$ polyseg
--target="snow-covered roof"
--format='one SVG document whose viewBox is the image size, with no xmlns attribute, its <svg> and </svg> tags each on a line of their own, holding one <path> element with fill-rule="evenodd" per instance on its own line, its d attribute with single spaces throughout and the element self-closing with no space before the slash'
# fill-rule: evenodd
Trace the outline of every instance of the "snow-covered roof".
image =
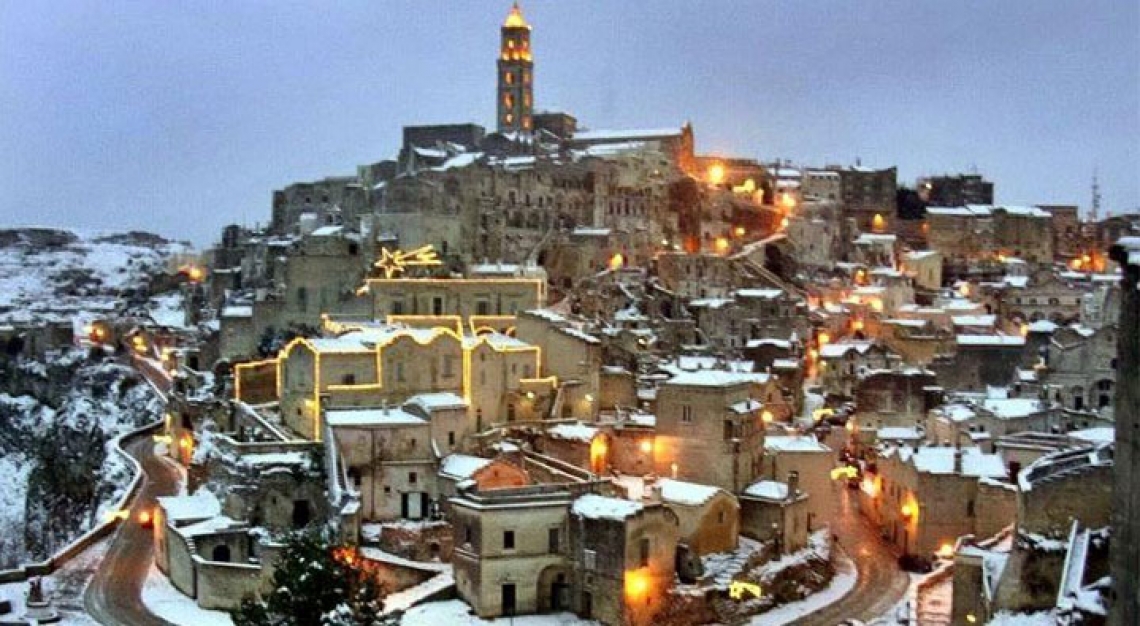
<svg viewBox="0 0 1140 626">
<path fill-rule="evenodd" d="M 439 474 L 459 480 L 470 479 L 477 471 L 490 464 L 493 460 L 480 457 L 461 454 L 450 454 L 442 459 Z"/>
<path fill-rule="evenodd" d="M 894 244 L 897 240 L 897 236 L 893 234 L 862 233 L 852 242 L 857 245 L 877 245 Z"/>
<path fill-rule="evenodd" d="M 611 229 L 598 227 L 577 227 L 572 231 L 572 235 L 577 236 L 602 237 L 608 237 L 611 233 Z"/>
<path fill-rule="evenodd" d="M 1115 428 L 1111 427 L 1096 427 L 1092 428 L 1072 431 L 1068 433 L 1068 437 L 1091 443 L 1100 443 L 1113 442 L 1115 439 Z"/>
<path fill-rule="evenodd" d="M 205 489 L 200 488 L 193 495 L 167 496 L 157 498 L 159 505 L 164 509 L 164 514 L 169 521 L 176 522 L 204 519 L 219 515 L 221 511 L 221 506 L 219 501 L 213 493 Z"/>
<path fill-rule="evenodd" d="M 747 496 L 777 502 L 781 502 L 787 499 L 788 495 L 788 487 L 786 483 L 768 480 L 762 480 L 748 486 L 743 493 Z"/>
<path fill-rule="evenodd" d="M 448 392 L 431 393 L 419 394 L 408 399 L 405 404 L 410 404 L 418 406 L 429 412 L 437 410 L 458 409 L 466 408 L 468 405 L 466 400 L 456 394 Z"/>
<path fill-rule="evenodd" d="M 707 298 L 693 299 L 687 305 L 694 308 L 700 308 L 719 309 L 723 307 L 734 303 L 734 298 L 714 298 Z"/>
<path fill-rule="evenodd" d="M 776 452 L 819 452 L 830 453 L 831 449 L 812 436 L 769 436 L 764 438 L 764 445 L 765 451 Z"/>
<path fill-rule="evenodd" d="M 326 419 L 329 425 L 333 427 L 391 427 L 421 425 L 428 424 L 425 420 L 399 408 L 391 407 L 380 408 L 334 409 L 326 411 Z"/>
<path fill-rule="evenodd" d="M 722 370 L 700 370 L 690 372 L 686 371 L 678 374 L 664 383 L 665 385 L 682 386 L 718 387 L 731 386 L 748 383 L 766 383 L 770 376 L 763 373 L 733 372 Z"/>
<path fill-rule="evenodd" d="M 666 502 L 691 506 L 700 506 L 707 502 L 721 490 L 716 487 L 701 484 L 670 479 L 662 479 L 657 482 L 661 489 L 661 499 Z"/>
<path fill-rule="evenodd" d="M 616 130 L 590 130 L 576 132 L 573 136 L 574 141 L 622 141 L 659 139 L 680 136 L 682 131 L 678 128 L 638 129 Z"/>
<path fill-rule="evenodd" d="M 915 427 L 883 427 L 876 430 L 876 437 L 880 440 L 903 441 L 917 441 L 923 439 L 924 433 Z"/>
<path fill-rule="evenodd" d="M 1023 346 L 1025 343 L 1025 338 L 1018 335 L 990 335 L 960 334 L 956 336 L 956 341 L 959 346 L 983 346 L 1010 347 Z"/>
<path fill-rule="evenodd" d="M 739 298 L 756 298 L 769 300 L 779 298 L 784 292 L 780 289 L 743 288 L 735 291 L 735 296 Z"/>
<path fill-rule="evenodd" d="M 955 474 L 955 456 L 959 449 L 948 447 L 923 447 L 916 450 L 904 447 L 899 450 L 900 458 L 905 461 L 911 459 L 917 471 L 934 474 Z M 977 447 L 961 448 L 961 476 L 999 478 L 1007 476 L 1007 470 L 999 454 L 985 454 Z"/>
<path fill-rule="evenodd" d="M 991 327 L 996 324 L 997 315 L 970 315 L 952 316 L 952 323 L 956 326 L 984 326 Z"/>
<path fill-rule="evenodd" d="M 770 345 L 784 349 L 791 349 L 792 345 L 791 341 L 783 339 L 769 338 L 762 338 L 749 340 L 746 345 L 749 348 L 753 348 L 765 345 Z"/>
<path fill-rule="evenodd" d="M 1027 328 L 1027 332 L 1034 333 L 1041 333 L 1050 334 L 1056 331 L 1060 327 L 1052 321 L 1041 319 L 1028 324 Z"/>
<path fill-rule="evenodd" d="M 223 308 L 221 312 L 221 318 L 253 318 L 253 307 L 248 305 L 231 305 Z"/>
<path fill-rule="evenodd" d="M 562 424 L 558 424 L 547 429 L 547 434 L 553 438 L 588 443 L 598 434 L 599 430 L 595 428 L 582 423 L 566 423 Z"/>
<path fill-rule="evenodd" d="M 994 413 L 996 417 L 1003 419 L 1010 419 L 1023 417 L 1046 410 L 1046 408 L 1040 400 L 1033 398 L 988 398 L 982 401 L 982 407 Z"/>
<path fill-rule="evenodd" d="M 316 229 L 310 233 L 310 236 L 317 237 L 330 237 L 341 233 L 345 228 L 341 225 L 327 225 Z"/>
<path fill-rule="evenodd" d="M 956 422 L 960 422 L 975 418 L 977 415 L 973 408 L 965 404 L 954 403 L 942 406 L 935 409 L 945 417 Z"/>
<path fill-rule="evenodd" d="M 585 494 L 574 501 L 571 508 L 572 513 L 578 516 L 590 519 L 604 519 L 618 521 L 622 521 L 641 512 L 644 508 L 643 504 L 628 500 L 591 494 Z"/>
<path fill-rule="evenodd" d="M 820 348 L 819 353 L 821 358 L 840 358 L 846 356 L 852 349 L 861 355 L 864 354 L 874 346 L 874 342 L 864 341 L 852 341 L 850 342 L 844 342 L 830 343 L 825 345 Z"/>
</svg>

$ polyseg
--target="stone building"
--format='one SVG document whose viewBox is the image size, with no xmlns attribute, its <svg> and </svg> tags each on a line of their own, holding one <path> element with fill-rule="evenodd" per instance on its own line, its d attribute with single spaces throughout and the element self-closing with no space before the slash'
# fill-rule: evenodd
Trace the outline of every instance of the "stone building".
<svg viewBox="0 0 1140 626">
<path fill-rule="evenodd" d="M 740 495 L 741 533 L 757 541 L 774 541 L 780 553 L 786 554 L 800 549 L 806 546 L 809 534 L 810 522 L 808 507 L 811 498 L 810 494 L 798 489 L 796 475 L 790 474 L 787 482 L 762 480 L 748 486 Z"/>
<path fill-rule="evenodd" d="M 361 218 L 370 212 L 369 195 L 357 177 L 353 176 L 326 177 L 320 181 L 295 183 L 272 193 L 272 215 L 269 232 L 276 235 L 298 234 L 298 229 L 311 230 L 322 226 L 337 225 L 358 225 Z"/>
<path fill-rule="evenodd" d="M 1052 334 L 1052 338 L 1045 348 L 1044 367 L 1038 373 L 1041 383 L 1051 389 L 1051 399 L 1075 411 L 1111 411 L 1118 365 L 1117 347 L 1119 334 L 1115 325 L 1109 325 L 1095 330 L 1080 328 L 1062 328 Z"/>
<path fill-rule="evenodd" d="M 843 210 L 845 219 L 853 221 L 856 228 L 861 232 L 889 232 L 892 227 L 896 212 L 897 168 L 875 169 L 857 165 L 853 167 L 838 169 Z"/>
<path fill-rule="evenodd" d="M 1010 485 L 1003 485 L 1000 481 L 1008 478 L 1008 472 L 999 455 L 982 453 L 978 448 L 931 447 L 917 448 L 902 447 L 888 449 L 875 460 L 875 472 L 866 474 L 859 495 L 860 510 L 879 528 L 888 541 L 904 553 L 926 558 L 952 548 L 958 537 L 970 534 L 983 537 L 992 536 L 1012 522 L 1015 512 L 1016 490 Z"/>
<path fill-rule="evenodd" d="M 809 532 L 831 521 L 836 513 L 836 500 L 835 485 L 830 473 L 836 464 L 836 455 L 834 451 L 811 435 L 774 436 L 770 435 L 765 437 L 760 476 L 770 481 L 778 481 L 782 477 L 786 478 L 794 473 L 797 480 L 797 488 L 810 496 L 805 508 L 805 530 Z"/>
<path fill-rule="evenodd" d="M 949 263 L 967 263 L 1000 256 L 1021 258 L 1034 265 L 1050 265 L 1054 260 L 1054 236 L 1052 214 L 1035 206 L 991 205 L 946 206 L 927 207 L 928 237 L 929 247 L 942 253 Z"/>
<path fill-rule="evenodd" d="M 932 371 L 909 367 L 900 369 L 866 371 L 859 378 L 854 392 L 858 423 L 879 428 L 885 426 L 913 426 L 925 419 L 926 414 L 940 399 L 940 390 L 937 386 L 937 378 Z"/>
<path fill-rule="evenodd" d="M 660 504 L 645 504 L 587 493 L 575 500 L 570 509 L 570 546 L 578 594 L 577 613 L 585 618 L 593 618 L 607 624 L 623 624 L 642 625 L 654 623 L 655 616 L 663 611 L 674 583 L 676 551 L 679 534 L 678 517 L 671 509 Z"/>
<path fill-rule="evenodd" d="M 718 487 L 735 494 L 753 482 L 758 473 L 763 439 L 763 384 L 769 381 L 765 374 L 740 373 L 714 370 L 702 370 L 681 373 L 660 385 L 657 396 L 656 438 L 654 454 L 657 474 Z"/>
<path fill-rule="evenodd" d="M 979 174 L 961 174 L 953 176 L 949 175 L 920 178 L 917 183 L 918 191 L 924 202 L 933 206 L 964 206 L 972 204 L 983 205 L 993 204 L 994 198 L 994 184 Z"/>
<path fill-rule="evenodd" d="M 849 398 L 853 396 L 859 377 L 865 372 L 878 370 L 891 369 L 898 356 L 884 346 L 873 341 L 841 341 L 825 343 L 819 350 L 819 363 L 820 383 L 825 393 Z"/>
</svg>

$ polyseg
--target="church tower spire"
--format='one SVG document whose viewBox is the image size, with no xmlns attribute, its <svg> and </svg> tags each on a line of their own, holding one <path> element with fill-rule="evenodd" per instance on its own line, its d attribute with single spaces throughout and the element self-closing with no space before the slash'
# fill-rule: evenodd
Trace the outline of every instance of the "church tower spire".
<svg viewBox="0 0 1140 626">
<path fill-rule="evenodd" d="M 516 1 L 501 28 L 501 44 L 498 62 L 497 117 L 497 130 L 502 133 L 523 131 L 528 132 L 533 128 L 533 62 L 530 42 L 531 28 L 522 15 L 521 10 Z"/>
</svg>

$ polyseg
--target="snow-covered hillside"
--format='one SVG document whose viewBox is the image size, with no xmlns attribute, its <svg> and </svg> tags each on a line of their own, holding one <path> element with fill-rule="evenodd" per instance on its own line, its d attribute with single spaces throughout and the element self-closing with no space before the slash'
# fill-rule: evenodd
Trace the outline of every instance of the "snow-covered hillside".
<svg viewBox="0 0 1140 626">
<path fill-rule="evenodd" d="M 126 461 L 113 451 L 113 437 L 160 418 L 161 408 L 153 393 L 136 372 L 100 349 L 67 348 L 48 351 L 38 359 L 10 348 L 0 351 L 0 570 L 25 561 L 43 559 L 99 522 L 108 507 L 122 495 L 132 477 Z M 59 229 L 26 228 L 0 230 L 0 326 L 15 332 L 47 322 L 71 322 L 77 330 L 91 316 L 112 317 L 132 302 L 147 306 L 153 284 L 170 286 L 169 273 L 191 249 L 147 233 L 107 234 L 81 234 Z M 173 325 L 180 319 L 182 296 L 175 290 L 152 299 L 148 307 Z"/>
<path fill-rule="evenodd" d="M 191 253 L 187 244 L 168 241 L 156 235 L 137 232 L 122 234 L 88 234 L 59 229 L 37 228 L 0 229 L 0 324 L 67 319 L 82 312 L 102 313 L 113 310 L 124 296 L 145 286 L 152 275 L 170 267 L 178 257 Z"/>
</svg>

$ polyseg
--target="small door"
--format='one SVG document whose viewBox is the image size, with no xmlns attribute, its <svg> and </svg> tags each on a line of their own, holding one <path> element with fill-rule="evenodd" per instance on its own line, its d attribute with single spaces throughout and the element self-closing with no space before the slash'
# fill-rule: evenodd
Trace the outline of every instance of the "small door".
<svg viewBox="0 0 1140 626">
<path fill-rule="evenodd" d="M 511 583 L 501 585 L 501 593 L 502 611 L 503 615 L 514 615 L 516 612 L 516 589 L 515 584 Z"/>
<path fill-rule="evenodd" d="M 582 603 L 580 616 L 584 619 L 592 619 L 592 594 L 589 592 L 583 592 L 582 597 Z"/>
<path fill-rule="evenodd" d="M 416 518 L 423 518 L 427 516 L 430 510 L 430 503 L 428 494 L 425 492 L 420 492 L 419 514 Z"/>
<path fill-rule="evenodd" d="M 410 509 L 409 494 L 407 493 L 401 493 L 401 517 L 406 519 L 409 518 Z"/>
</svg>

